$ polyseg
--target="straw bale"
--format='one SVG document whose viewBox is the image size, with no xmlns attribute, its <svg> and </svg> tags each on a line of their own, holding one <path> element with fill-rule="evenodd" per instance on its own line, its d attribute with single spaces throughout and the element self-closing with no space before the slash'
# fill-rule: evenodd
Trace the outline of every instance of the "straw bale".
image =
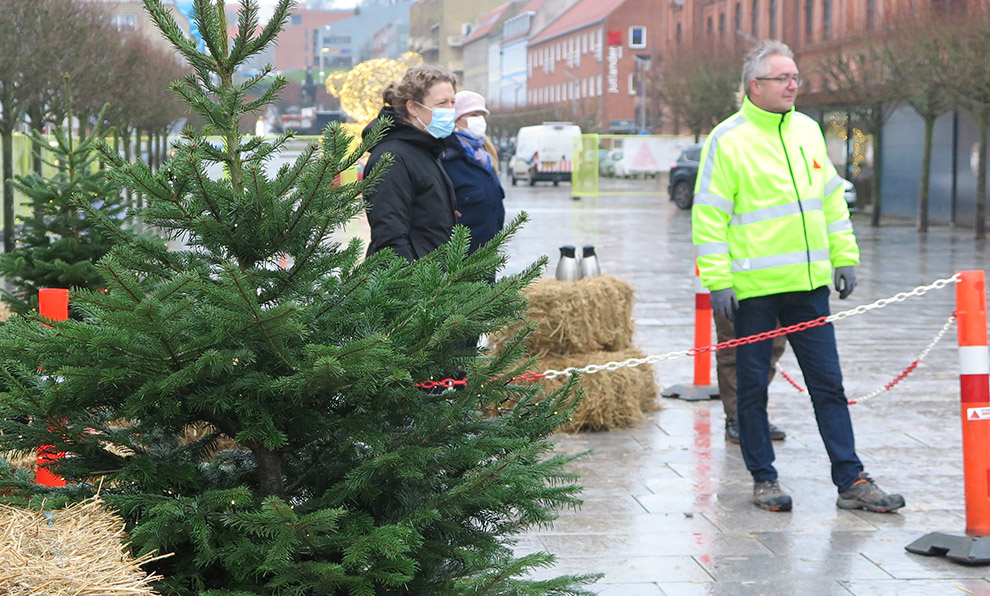
<svg viewBox="0 0 990 596">
<path fill-rule="evenodd" d="M 593 374 L 582 374 L 577 385 L 584 391 L 584 398 L 572 415 L 571 422 L 558 430 L 566 432 L 585 430 L 598 431 L 629 427 L 643 420 L 645 412 L 653 411 L 659 408 L 656 399 L 659 391 L 650 365 L 645 364 L 635 367 L 624 367 L 613 371 L 603 370 Z M 538 370 L 563 370 L 569 367 L 583 367 L 589 364 L 604 364 L 614 361 L 620 362 L 632 358 L 643 358 L 645 354 L 634 348 L 616 352 L 598 352 L 558 356 L 550 356 L 540 359 Z M 559 376 L 552 379 L 540 379 L 536 382 L 544 386 L 548 392 L 556 390 L 566 382 L 567 376 Z"/>
<path fill-rule="evenodd" d="M 149 583 L 163 578 L 143 572 L 139 566 L 161 557 L 143 556 L 136 559 L 132 557 L 124 540 L 126 536 L 123 518 L 107 510 L 97 497 L 61 510 L 46 512 L 33 511 L 0 505 L 0 587 L 0 594 L 12 596 L 44 595 L 59 596 L 138 596 L 155 594 Z"/>
<path fill-rule="evenodd" d="M 584 354 L 600 351 L 620 351 L 631 347 L 633 330 L 632 311 L 634 296 L 631 286 L 623 280 L 610 276 L 598 276 L 571 283 L 549 278 L 539 279 L 523 292 L 530 303 L 526 312 L 527 320 L 537 323 L 538 327 L 529 341 L 530 353 L 537 358 L 550 354 Z"/>
</svg>

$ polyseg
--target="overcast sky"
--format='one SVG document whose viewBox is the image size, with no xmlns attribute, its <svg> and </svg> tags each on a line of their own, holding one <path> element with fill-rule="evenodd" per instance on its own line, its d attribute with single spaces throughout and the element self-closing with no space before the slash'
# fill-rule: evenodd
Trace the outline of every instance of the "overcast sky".
<svg viewBox="0 0 990 596">
<path fill-rule="evenodd" d="M 261 18 L 267 18 L 270 14 L 272 9 L 278 2 L 278 0 L 258 0 L 261 7 Z M 336 0 L 332 3 L 334 8 L 341 9 L 352 9 L 357 4 L 357 0 Z"/>
</svg>

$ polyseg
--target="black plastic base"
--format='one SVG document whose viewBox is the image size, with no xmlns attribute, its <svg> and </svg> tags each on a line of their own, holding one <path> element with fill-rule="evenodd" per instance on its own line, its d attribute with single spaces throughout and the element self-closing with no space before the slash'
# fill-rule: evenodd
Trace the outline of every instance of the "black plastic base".
<svg viewBox="0 0 990 596">
<path fill-rule="evenodd" d="M 951 561 L 966 565 L 990 565 L 990 536 L 955 535 L 939 532 L 933 532 L 918 539 L 905 547 L 906 551 L 916 554 L 930 556 L 942 556 Z"/>
<path fill-rule="evenodd" d="M 719 399 L 719 392 L 717 386 L 702 386 L 678 384 L 664 389 L 661 393 L 662 397 L 677 398 L 687 401 L 700 401 L 712 399 Z"/>
</svg>

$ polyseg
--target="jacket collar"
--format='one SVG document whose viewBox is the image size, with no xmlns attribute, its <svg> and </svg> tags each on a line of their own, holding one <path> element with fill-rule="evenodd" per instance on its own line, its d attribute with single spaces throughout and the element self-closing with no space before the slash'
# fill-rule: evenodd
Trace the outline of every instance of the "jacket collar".
<svg viewBox="0 0 990 596">
<path fill-rule="evenodd" d="M 749 100 L 748 96 L 744 96 L 741 111 L 747 120 L 762 128 L 771 128 L 775 130 L 781 125 L 781 121 L 782 115 L 784 126 L 788 124 L 795 111 L 793 107 L 788 112 L 783 114 L 766 111 L 756 105 Z"/>
</svg>

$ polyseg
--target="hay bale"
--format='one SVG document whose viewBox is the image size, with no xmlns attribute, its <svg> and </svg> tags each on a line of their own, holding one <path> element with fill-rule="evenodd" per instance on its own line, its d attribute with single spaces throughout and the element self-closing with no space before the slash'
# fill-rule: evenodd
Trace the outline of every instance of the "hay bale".
<svg viewBox="0 0 990 596">
<path fill-rule="evenodd" d="M 599 431 L 630 427 L 644 419 L 644 413 L 658 409 L 656 398 L 659 392 L 651 365 L 645 364 L 634 367 L 624 367 L 613 371 L 605 370 L 592 374 L 582 374 L 577 384 L 584 392 L 584 398 L 572 415 L 571 422 L 558 430 L 566 432 L 585 430 Z M 644 358 L 644 353 L 633 348 L 618 352 L 598 352 L 558 356 L 554 355 L 541 358 L 537 370 L 563 370 L 569 367 L 582 367 L 592 364 L 602 365 L 614 361 L 619 362 L 632 358 Z M 566 383 L 568 376 L 559 376 L 552 379 L 540 379 L 535 382 L 544 386 L 548 392 L 554 391 Z"/>
<path fill-rule="evenodd" d="M 524 294 L 529 303 L 525 318 L 539 325 L 529 341 L 530 354 L 541 358 L 550 354 L 584 354 L 601 351 L 614 352 L 625 350 L 631 346 L 634 327 L 632 317 L 634 298 L 632 287 L 626 281 L 610 276 L 599 276 L 572 282 L 565 282 L 550 278 L 540 279 L 525 290 Z"/>
<path fill-rule="evenodd" d="M 0 302 L 0 322 L 7 321 L 10 316 L 10 311 L 8 306 L 2 302 Z"/>
<path fill-rule="evenodd" d="M 51 512 L 31 511 L 0 505 L 0 581 L 0 595 L 21 596 L 42 594 L 56 596 L 68 595 L 89 596 L 136 596 L 156 594 L 148 584 L 163 578 L 143 572 L 139 566 L 160 557 L 144 556 L 134 560 L 123 540 L 126 536 L 123 519 L 107 510 L 96 497 L 62 510 Z"/>
</svg>

